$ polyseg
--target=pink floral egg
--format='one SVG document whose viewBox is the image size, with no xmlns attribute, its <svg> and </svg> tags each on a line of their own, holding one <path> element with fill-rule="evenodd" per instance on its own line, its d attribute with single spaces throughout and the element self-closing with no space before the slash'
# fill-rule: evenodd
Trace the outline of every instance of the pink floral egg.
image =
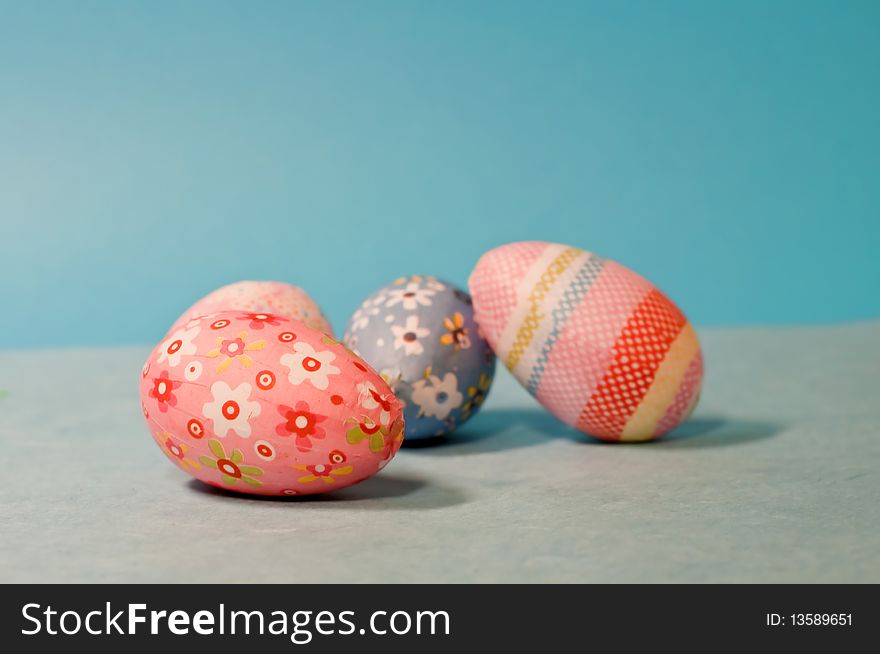
<svg viewBox="0 0 880 654">
<path fill-rule="evenodd" d="M 151 434 L 166 456 L 185 472 L 210 485 L 244 493 L 289 496 L 327 492 L 360 482 L 379 472 L 401 447 L 404 425 L 402 405 L 379 375 L 334 339 L 295 320 L 274 316 L 269 320 L 255 319 L 251 312 L 223 311 L 188 321 L 153 350 L 143 367 L 140 385 L 142 409 Z"/>
<path fill-rule="evenodd" d="M 275 281 L 241 281 L 218 288 L 199 300 L 182 314 L 168 332 L 174 332 L 192 319 L 220 311 L 233 310 L 252 312 L 255 323 L 261 320 L 267 320 L 273 316 L 280 316 L 305 322 L 308 326 L 332 336 L 333 332 L 332 327 L 315 301 L 301 288 L 287 283 Z"/>
<path fill-rule="evenodd" d="M 572 246 L 533 241 L 514 243 L 490 250 L 481 257 L 469 279 L 475 318 L 498 357 L 528 391 L 558 419 L 586 433 L 610 441 L 647 441 L 670 431 L 689 416 L 698 400 L 703 374 L 703 359 L 696 331 L 675 304 L 647 280 L 618 263 Z"/>
</svg>

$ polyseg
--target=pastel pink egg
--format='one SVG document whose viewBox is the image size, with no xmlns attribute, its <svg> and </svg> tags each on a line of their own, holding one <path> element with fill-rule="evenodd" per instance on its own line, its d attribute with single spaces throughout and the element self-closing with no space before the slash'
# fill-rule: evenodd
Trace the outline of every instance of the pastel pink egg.
<svg viewBox="0 0 880 654">
<path fill-rule="evenodd" d="M 169 333 L 179 329 L 192 319 L 226 310 L 235 310 L 253 313 L 257 319 L 268 314 L 299 320 L 317 330 L 333 336 L 332 327 L 317 304 L 303 289 L 287 283 L 275 281 L 241 281 L 218 288 L 199 300 L 182 314 L 170 329 Z"/>
<path fill-rule="evenodd" d="M 469 280 L 476 322 L 501 361 L 536 399 L 557 418 L 581 431 L 609 441 L 648 441 L 673 429 L 689 416 L 697 402 L 703 378 L 703 359 L 697 333 L 677 306 L 650 282 L 620 264 L 575 247 L 551 243 L 532 241 L 514 243 L 490 250 L 480 258 Z"/>
<path fill-rule="evenodd" d="M 267 495 L 301 495 L 333 491 L 365 480 L 381 470 L 401 447 L 404 426 L 402 405 L 381 377 L 337 341 L 301 322 L 275 316 L 267 320 L 255 318 L 250 312 L 225 311 L 192 320 L 153 349 L 143 368 L 140 385 L 142 408 L 149 430 L 165 455 L 182 470 L 209 485 L 245 493 Z"/>
</svg>

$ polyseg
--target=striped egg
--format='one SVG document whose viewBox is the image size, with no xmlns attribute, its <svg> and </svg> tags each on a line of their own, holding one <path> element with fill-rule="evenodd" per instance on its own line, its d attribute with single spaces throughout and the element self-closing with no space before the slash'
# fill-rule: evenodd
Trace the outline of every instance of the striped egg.
<svg viewBox="0 0 880 654">
<path fill-rule="evenodd" d="M 555 417 L 583 432 L 608 441 L 643 441 L 653 439 L 675 428 L 691 414 L 697 402 L 703 377 L 703 359 L 696 331 L 675 304 L 647 280 L 619 263 L 571 246 L 531 241 L 508 244 L 489 251 L 480 258 L 469 280 L 476 321 L 495 352 L 520 383 Z"/>
</svg>

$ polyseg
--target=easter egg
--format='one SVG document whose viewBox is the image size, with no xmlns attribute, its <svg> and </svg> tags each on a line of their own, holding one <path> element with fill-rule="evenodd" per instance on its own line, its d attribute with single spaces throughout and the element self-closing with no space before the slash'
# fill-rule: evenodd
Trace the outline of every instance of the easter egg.
<svg viewBox="0 0 880 654">
<path fill-rule="evenodd" d="M 399 279 L 368 297 L 351 317 L 344 336 L 344 342 L 381 374 L 405 405 L 406 439 L 420 439 L 447 434 L 465 422 L 477 412 L 489 391 L 494 374 L 495 356 L 474 322 L 471 298 L 467 293 L 449 283 L 424 275 Z"/>
<path fill-rule="evenodd" d="M 375 474 L 394 456 L 403 438 L 403 407 L 384 380 L 338 342 L 301 322 L 279 317 L 256 326 L 250 312 L 225 311 L 189 321 L 182 332 L 175 332 L 152 351 L 143 367 L 140 384 L 143 413 L 152 436 L 167 457 L 185 472 L 212 486 L 245 493 L 267 495 L 301 495 L 330 491 L 355 484 Z"/>
<path fill-rule="evenodd" d="M 332 335 L 332 328 L 315 301 L 301 288 L 287 283 L 275 281 L 241 281 L 218 288 L 199 300 L 183 313 L 170 329 L 169 333 L 181 328 L 192 319 L 226 310 L 246 311 L 252 314 L 252 329 L 259 329 L 261 320 L 271 322 L 275 316 L 299 320 L 316 330 Z"/>
<path fill-rule="evenodd" d="M 477 322 L 502 362 L 525 388 L 555 417 L 588 434 L 610 441 L 644 441 L 663 435 L 687 418 L 697 403 L 703 375 L 703 359 L 696 331 L 675 304 L 647 280 L 620 264 L 575 247 L 535 241 L 514 243 L 490 250 L 480 258 L 469 280 Z"/>
</svg>

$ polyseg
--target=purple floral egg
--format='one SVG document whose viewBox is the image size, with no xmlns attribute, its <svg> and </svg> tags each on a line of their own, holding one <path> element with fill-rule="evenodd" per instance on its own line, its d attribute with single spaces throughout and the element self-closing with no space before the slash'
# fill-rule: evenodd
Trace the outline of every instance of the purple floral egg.
<svg viewBox="0 0 880 654">
<path fill-rule="evenodd" d="M 405 406 L 405 439 L 422 439 L 450 433 L 476 413 L 488 393 L 494 375 L 495 355 L 474 322 L 471 298 L 465 291 L 433 277 L 416 275 L 399 279 L 368 297 L 350 318 L 343 339 L 347 346 L 367 362 L 382 376 Z"/>
</svg>

